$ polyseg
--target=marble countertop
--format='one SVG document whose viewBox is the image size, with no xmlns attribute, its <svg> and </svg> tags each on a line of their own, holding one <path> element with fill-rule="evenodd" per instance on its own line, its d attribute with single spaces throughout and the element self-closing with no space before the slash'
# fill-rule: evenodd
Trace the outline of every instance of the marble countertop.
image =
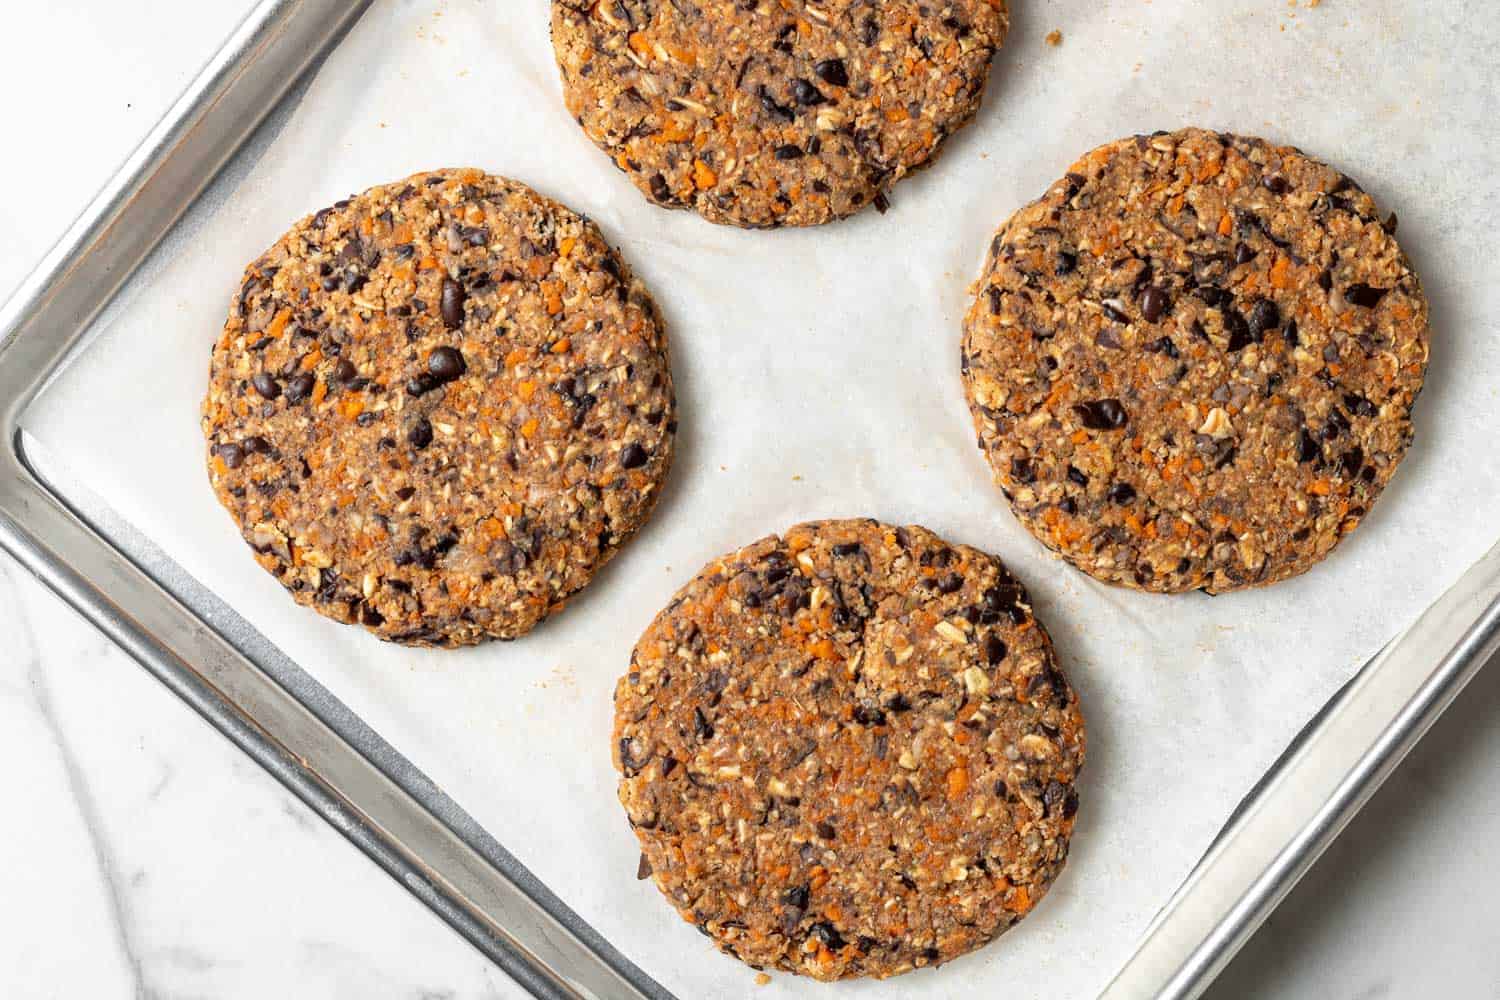
<svg viewBox="0 0 1500 1000">
<path fill-rule="evenodd" d="M 0 978 L 6 997 L 392 997 L 465 998 L 522 996 L 518 987 L 14 563 L 0 555 L 0 748 L 19 787 L 0 831 L 0 851 L 11 860 L 0 872 Z M 1500 741 L 1500 673 L 1492 668 L 1479 678 L 1216 984 L 1208 996 L 1361 1000 L 1423 996 L 1500 997 L 1500 953 L 1493 948 L 1500 877 L 1491 859 L 1500 831 Z M 13 10 L 0 41 L 0 92 L 10 95 L 5 114 L 9 153 L 0 165 L 0 296 L 8 294 L 155 121 L 247 6 L 242 0 L 158 0 L 144 18 L 141 5 L 92 0 L 54 0 Z"/>
</svg>

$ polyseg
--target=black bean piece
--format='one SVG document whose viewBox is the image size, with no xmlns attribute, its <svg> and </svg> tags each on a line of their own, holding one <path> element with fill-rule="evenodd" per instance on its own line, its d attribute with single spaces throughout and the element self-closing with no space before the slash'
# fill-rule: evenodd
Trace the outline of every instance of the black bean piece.
<svg viewBox="0 0 1500 1000">
<path fill-rule="evenodd" d="M 1213 285 L 1200 285 L 1192 293 L 1209 307 L 1214 308 L 1222 306 L 1231 297 L 1223 289 Z"/>
<path fill-rule="evenodd" d="M 1328 442 L 1341 436 L 1350 430 L 1350 425 L 1347 419 L 1340 411 L 1335 408 L 1330 411 L 1323 433 L 1323 439 Z"/>
<path fill-rule="evenodd" d="M 793 160 L 803 158 L 804 152 L 802 148 L 793 144 L 786 144 L 777 148 L 774 153 L 775 158 L 779 160 Z"/>
<path fill-rule="evenodd" d="M 1155 286 L 1150 286 L 1145 289 L 1140 298 L 1140 307 L 1144 318 L 1149 322 L 1157 322 L 1169 307 L 1170 301 L 1165 291 Z"/>
<path fill-rule="evenodd" d="M 1180 358 L 1180 353 L 1175 344 L 1169 336 L 1163 336 L 1157 340 L 1144 345 L 1143 349 L 1148 352 L 1161 354 L 1173 359 Z"/>
<path fill-rule="evenodd" d="M 457 349 L 447 346 L 441 346 L 434 349 L 428 356 L 428 372 L 434 377 L 444 383 L 452 381 L 462 376 L 466 372 L 467 367 L 462 355 Z"/>
<path fill-rule="evenodd" d="M 1225 331 L 1229 334 L 1228 351 L 1239 351 L 1256 340 L 1245 317 L 1236 309 L 1226 309 L 1223 315 Z"/>
<path fill-rule="evenodd" d="M 805 106 L 814 106 L 826 103 L 827 99 L 811 82 L 801 78 L 797 78 L 793 82 L 791 88 L 793 97 L 798 104 Z"/>
<path fill-rule="evenodd" d="M 1281 195 L 1285 193 L 1289 189 L 1289 185 L 1287 181 L 1283 176 L 1274 174 L 1265 176 L 1262 180 L 1263 186 L 1274 194 Z"/>
<path fill-rule="evenodd" d="M 407 436 L 408 443 L 413 447 L 419 450 L 424 449 L 431 444 L 433 437 L 432 425 L 425 417 L 417 421 L 409 430 Z"/>
<path fill-rule="evenodd" d="M 809 887 L 805 886 L 795 886 L 787 889 L 783 894 L 783 904 L 796 910 L 805 911 L 808 905 Z"/>
<path fill-rule="evenodd" d="M 334 379 L 340 382 L 347 383 L 353 381 L 357 376 L 357 370 L 353 364 L 347 359 L 341 358 L 335 367 L 333 373 Z"/>
<path fill-rule="evenodd" d="M 1298 463 L 1309 463 L 1322 456 L 1321 448 L 1305 427 L 1298 432 Z"/>
<path fill-rule="evenodd" d="M 1067 478 L 1071 481 L 1080 486 L 1087 487 L 1090 478 L 1080 470 L 1070 464 L 1067 469 Z"/>
<path fill-rule="evenodd" d="M 1137 495 L 1135 488 L 1127 482 L 1117 482 L 1110 486 L 1106 497 L 1112 502 L 1118 505 L 1124 505 L 1135 499 Z"/>
<path fill-rule="evenodd" d="M 940 594 L 946 595 L 954 593 L 962 588 L 964 581 L 963 577 L 956 573 L 949 573 L 937 579 L 936 588 Z"/>
<path fill-rule="evenodd" d="M 1364 461 L 1364 454 L 1362 448 L 1357 444 L 1341 456 L 1341 464 L 1344 474 L 1351 478 L 1358 473 Z"/>
<path fill-rule="evenodd" d="M 1349 303 L 1366 308 L 1374 308 L 1389 291 L 1389 289 L 1377 288 L 1361 282 L 1348 286 L 1344 291 L 1344 297 Z"/>
<path fill-rule="evenodd" d="M 1085 427 L 1094 430 L 1109 430 L 1123 428 L 1128 421 L 1128 413 L 1118 399 L 1107 398 L 1075 405 L 1074 409 Z"/>
<path fill-rule="evenodd" d="M 911 702 L 902 693 L 898 693 L 891 696 L 885 703 L 885 707 L 888 711 L 899 714 L 911 710 L 912 706 Z"/>
<path fill-rule="evenodd" d="M 641 853 L 639 858 L 636 876 L 637 880 L 643 880 L 649 878 L 654 873 L 651 865 L 645 854 Z"/>
<path fill-rule="evenodd" d="M 1266 332 L 1274 329 L 1280 325 L 1280 314 L 1279 309 L 1275 303 L 1268 299 L 1263 298 L 1255 300 L 1248 318 L 1248 324 L 1252 335 L 1258 342 Z"/>
<path fill-rule="evenodd" d="M 1000 315 L 1004 299 L 1002 291 L 998 286 L 990 285 L 986 290 L 989 310 L 992 315 Z"/>
<path fill-rule="evenodd" d="M 462 325 L 464 318 L 466 294 L 463 286 L 449 277 L 444 277 L 440 294 L 440 311 L 443 322 L 448 329 L 456 329 Z"/>
<path fill-rule="evenodd" d="M 628 737 L 619 739 L 618 749 L 621 765 L 627 776 L 633 776 L 648 762 L 644 760 L 638 760 L 634 755 L 633 748 L 634 740 Z"/>
<path fill-rule="evenodd" d="M 823 839 L 828 840 L 836 839 L 836 829 L 830 824 L 825 821 L 816 824 L 815 830 L 818 836 Z"/>
<path fill-rule="evenodd" d="M 427 372 L 421 372 L 406 381 L 405 390 L 408 395 L 415 397 L 419 397 L 439 387 L 443 383 L 434 376 Z"/>
<path fill-rule="evenodd" d="M 288 403 L 295 404 L 309 396 L 315 387 L 316 380 L 311 372 L 303 372 L 288 380 L 285 387 L 284 393 Z"/>
<path fill-rule="evenodd" d="M 814 66 L 814 72 L 824 82 L 834 86 L 847 87 L 849 80 L 846 67 L 842 59 L 830 58 L 817 62 Z"/>
<path fill-rule="evenodd" d="M 1032 484 L 1035 480 L 1035 472 L 1033 464 L 1029 458 L 1022 457 L 1012 459 L 1010 469 L 1012 477 L 1019 482 L 1025 484 Z"/>
<path fill-rule="evenodd" d="M 634 442 L 627 444 L 620 452 L 620 463 L 623 468 L 630 469 L 638 468 L 646 464 L 648 460 L 648 454 L 642 446 Z"/>
<path fill-rule="evenodd" d="M 785 122 L 793 121 L 794 115 L 790 108 L 778 103 L 763 84 L 759 89 L 759 96 L 762 109 L 773 119 Z"/>
<path fill-rule="evenodd" d="M 695 707 L 693 715 L 694 731 L 696 736 L 702 741 L 707 741 L 713 738 L 715 730 L 700 707 Z"/>
<path fill-rule="evenodd" d="M 836 952 L 845 947 L 846 943 L 832 923 L 825 921 L 821 921 L 812 925 L 810 929 L 812 936 L 816 937 L 830 950 Z"/>
<path fill-rule="evenodd" d="M 659 172 L 652 175 L 649 180 L 650 194 L 658 202 L 664 203 L 673 201 L 672 193 L 663 175 Z"/>
<path fill-rule="evenodd" d="M 831 549 L 833 555 L 837 557 L 845 557 L 858 554 L 862 551 L 862 545 L 858 542 L 847 542 L 833 545 Z"/>
<path fill-rule="evenodd" d="M 1243 265 L 1248 263 L 1254 259 L 1258 254 L 1246 244 L 1242 242 L 1237 244 L 1234 255 L 1234 263 L 1237 265 Z"/>
<path fill-rule="evenodd" d="M 1006 643 L 996 635 L 992 634 L 986 638 L 983 648 L 986 664 L 993 666 L 999 664 L 1008 654 L 1008 648 Z"/>
<path fill-rule="evenodd" d="M 1356 393 L 1346 393 L 1343 398 L 1345 406 L 1356 415 L 1367 418 L 1378 416 L 1379 410 L 1371 401 Z"/>
<path fill-rule="evenodd" d="M 1045 813 L 1049 816 L 1057 816 L 1061 815 L 1064 802 L 1067 796 L 1068 788 L 1056 780 L 1049 780 L 1044 790 L 1042 797 Z"/>
<path fill-rule="evenodd" d="M 1058 276 L 1063 276 L 1076 270 L 1078 261 L 1076 254 L 1071 253 L 1064 251 L 1059 251 L 1054 267 L 1054 274 Z"/>
<path fill-rule="evenodd" d="M 403 502 L 410 499 L 415 494 L 416 490 L 414 486 L 405 486 L 398 488 L 395 492 L 396 497 Z"/>
<path fill-rule="evenodd" d="M 268 454 L 272 450 L 270 444 L 267 439 L 258 435 L 246 438 L 241 444 L 246 454 Z"/>
<path fill-rule="evenodd" d="M 245 456 L 245 452 L 241 445 L 233 443 L 226 443 L 219 446 L 217 450 L 219 456 L 223 461 L 226 467 L 230 469 L 238 469 L 242 464 Z"/>
<path fill-rule="evenodd" d="M 1108 302 L 1103 302 L 1101 306 L 1102 311 L 1106 317 L 1115 322 L 1122 323 L 1128 322 L 1128 317 L 1117 308 Z"/>
<path fill-rule="evenodd" d="M 274 377 L 266 372 L 260 372 L 253 376 L 251 382 L 255 391 L 265 399 L 274 399 L 281 395 L 282 390 L 280 385 Z"/>
</svg>

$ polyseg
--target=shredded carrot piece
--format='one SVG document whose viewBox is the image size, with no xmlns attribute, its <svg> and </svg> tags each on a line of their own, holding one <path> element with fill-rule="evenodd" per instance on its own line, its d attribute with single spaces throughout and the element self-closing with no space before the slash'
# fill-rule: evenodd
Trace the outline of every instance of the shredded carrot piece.
<svg viewBox="0 0 1500 1000">
<path fill-rule="evenodd" d="M 693 162 L 693 178 L 695 187 L 701 190 L 709 189 L 717 183 L 717 174 L 700 159 L 695 158 Z"/>
</svg>

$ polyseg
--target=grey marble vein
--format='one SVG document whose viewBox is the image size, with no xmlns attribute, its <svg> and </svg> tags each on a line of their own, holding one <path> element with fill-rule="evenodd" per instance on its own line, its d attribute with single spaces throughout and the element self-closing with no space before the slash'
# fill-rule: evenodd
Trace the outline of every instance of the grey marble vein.
<svg viewBox="0 0 1500 1000">
<path fill-rule="evenodd" d="M 147 983 L 143 966 L 131 931 L 132 923 L 125 885 L 116 868 L 87 777 L 72 749 L 54 708 L 39 646 L 26 614 L 16 615 L 15 629 L 18 635 L 26 681 L 35 708 L 57 750 L 66 777 L 69 793 L 83 825 L 99 877 L 104 889 L 114 936 L 131 974 L 133 995 L 141 1000 L 149 1000 L 156 995 Z M 0 602 L 14 608 L 20 608 L 20 598 L 10 566 L 0 565 Z"/>
</svg>

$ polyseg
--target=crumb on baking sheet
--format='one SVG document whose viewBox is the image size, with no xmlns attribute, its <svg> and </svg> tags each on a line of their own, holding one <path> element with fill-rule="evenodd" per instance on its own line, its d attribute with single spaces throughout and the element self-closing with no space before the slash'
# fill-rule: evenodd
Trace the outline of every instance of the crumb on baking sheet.
<svg viewBox="0 0 1500 1000">
<path fill-rule="evenodd" d="M 1049 46 L 1056 47 L 1061 45 L 1063 37 L 1062 33 L 1060 29 L 1054 29 L 1045 36 L 1045 41 Z"/>
<path fill-rule="evenodd" d="M 754 980 L 757 986 L 763 986 L 767 985 L 771 982 L 771 978 L 768 974 L 761 972 L 756 975 Z"/>
</svg>

